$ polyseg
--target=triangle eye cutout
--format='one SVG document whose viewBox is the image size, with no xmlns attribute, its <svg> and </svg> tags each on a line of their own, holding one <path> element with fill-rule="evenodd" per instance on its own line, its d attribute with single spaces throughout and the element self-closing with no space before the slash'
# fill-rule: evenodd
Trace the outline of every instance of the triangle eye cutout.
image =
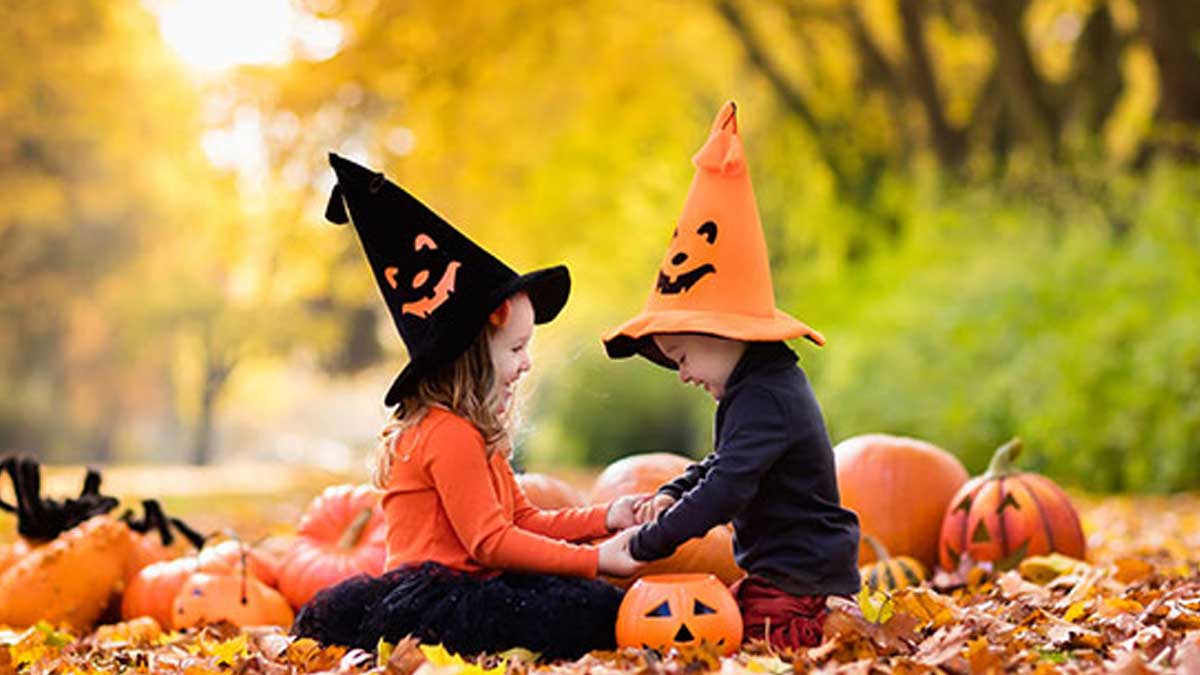
<svg viewBox="0 0 1200 675">
<path fill-rule="evenodd" d="M 670 607 L 668 602 L 664 601 L 653 609 L 646 613 L 645 616 L 649 618 L 658 617 L 670 617 L 671 615 Z"/>
<path fill-rule="evenodd" d="M 694 615 L 700 615 L 715 614 L 716 610 L 706 605 L 698 600 L 694 600 Z"/>
</svg>

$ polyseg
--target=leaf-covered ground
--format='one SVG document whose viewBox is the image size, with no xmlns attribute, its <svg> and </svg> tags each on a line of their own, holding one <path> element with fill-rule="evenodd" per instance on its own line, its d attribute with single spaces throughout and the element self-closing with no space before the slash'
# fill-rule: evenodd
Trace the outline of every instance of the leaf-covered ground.
<svg viewBox="0 0 1200 675">
<path fill-rule="evenodd" d="M 292 640 L 280 629 L 239 630 L 227 624 L 185 633 L 165 632 L 148 619 L 105 627 L 81 637 L 44 624 L 24 631 L 0 632 L 0 675 L 12 673 L 238 673 L 276 675 L 307 673 L 386 673 L 396 675 L 522 675 L 539 672 L 567 675 L 616 675 L 626 673 L 657 675 L 817 672 L 829 673 L 1012 672 L 1051 673 L 1119 672 L 1132 673 L 1200 673 L 1200 496 L 1077 498 L 1089 538 L 1088 562 L 1049 558 L 1028 562 L 1019 569 L 1002 572 L 980 567 L 951 574 L 942 572 L 930 584 L 891 595 L 862 595 L 862 615 L 836 611 L 827 622 L 826 641 L 818 648 L 796 653 L 777 653 L 755 643 L 725 659 L 701 650 L 663 655 L 640 651 L 591 654 L 574 663 L 546 663 L 521 650 L 478 658 L 458 658 L 433 645 L 385 645 L 376 653 L 321 646 L 309 640 Z M 282 528 L 291 505 L 281 511 L 260 510 L 273 500 L 260 495 L 241 501 L 226 496 L 209 503 L 199 496 L 175 502 L 183 514 L 257 535 Z M 301 505 L 302 498 L 280 503 Z"/>
</svg>

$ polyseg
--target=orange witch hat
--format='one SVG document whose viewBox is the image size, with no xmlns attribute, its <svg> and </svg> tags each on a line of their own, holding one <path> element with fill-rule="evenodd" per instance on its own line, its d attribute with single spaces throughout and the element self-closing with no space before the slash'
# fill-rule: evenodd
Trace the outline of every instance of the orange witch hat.
<svg viewBox="0 0 1200 675">
<path fill-rule="evenodd" d="M 825 343 L 823 335 L 776 307 L 765 241 L 738 129 L 736 105 L 732 101 L 725 104 L 716 117 L 707 142 L 692 159 L 696 172 L 668 249 L 657 274 L 655 285 L 642 312 L 603 337 L 608 356 L 621 359 L 638 353 L 663 366 L 674 369 L 675 365 L 659 352 L 650 336 L 667 333 L 700 333 L 746 341 L 778 341 L 804 336 L 819 346 Z"/>
</svg>

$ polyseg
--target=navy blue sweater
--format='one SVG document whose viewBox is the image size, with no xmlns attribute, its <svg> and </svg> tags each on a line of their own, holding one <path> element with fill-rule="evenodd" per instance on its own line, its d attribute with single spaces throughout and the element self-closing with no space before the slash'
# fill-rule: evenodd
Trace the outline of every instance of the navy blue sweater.
<svg viewBox="0 0 1200 675">
<path fill-rule="evenodd" d="M 646 562 L 667 556 L 688 539 L 704 535 L 712 526 L 733 521 L 735 561 L 747 572 L 767 578 L 783 590 L 796 595 L 851 595 L 861 586 L 858 570 L 859 528 L 857 516 L 840 505 L 833 453 L 820 409 L 795 353 L 782 342 L 750 343 L 728 380 L 716 411 L 715 451 L 659 490 L 678 500 L 654 522 L 643 525 L 631 540 L 632 557 Z"/>
</svg>

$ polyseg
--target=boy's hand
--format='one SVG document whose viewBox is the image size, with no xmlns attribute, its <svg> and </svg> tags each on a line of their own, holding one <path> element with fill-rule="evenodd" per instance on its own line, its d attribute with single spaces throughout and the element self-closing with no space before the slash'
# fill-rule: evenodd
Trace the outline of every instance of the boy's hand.
<svg viewBox="0 0 1200 675">
<path fill-rule="evenodd" d="M 637 532 L 637 528 L 630 527 L 622 531 L 599 545 L 599 558 L 598 571 L 602 574 L 619 577 L 629 577 L 646 564 L 635 560 L 629 550 L 629 542 L 633 535 Z"/>
<path fill-rule="evenodd" d="M 642 495 L 627 495 L 615 499 L 607 510 L 605 524 L 609 531 L 622 530 L 637 524 L 635 512 L 643 497 Z"/>
<path fill-rule="evenodd" d="M 635 517 L 636 524 L 642 524 L 656 520 L 660 514 L 674 504 L 676 499 L 664 493 L 657 493 L 650 498 L 642 501 L 636 510 Z"/>
</svg>

